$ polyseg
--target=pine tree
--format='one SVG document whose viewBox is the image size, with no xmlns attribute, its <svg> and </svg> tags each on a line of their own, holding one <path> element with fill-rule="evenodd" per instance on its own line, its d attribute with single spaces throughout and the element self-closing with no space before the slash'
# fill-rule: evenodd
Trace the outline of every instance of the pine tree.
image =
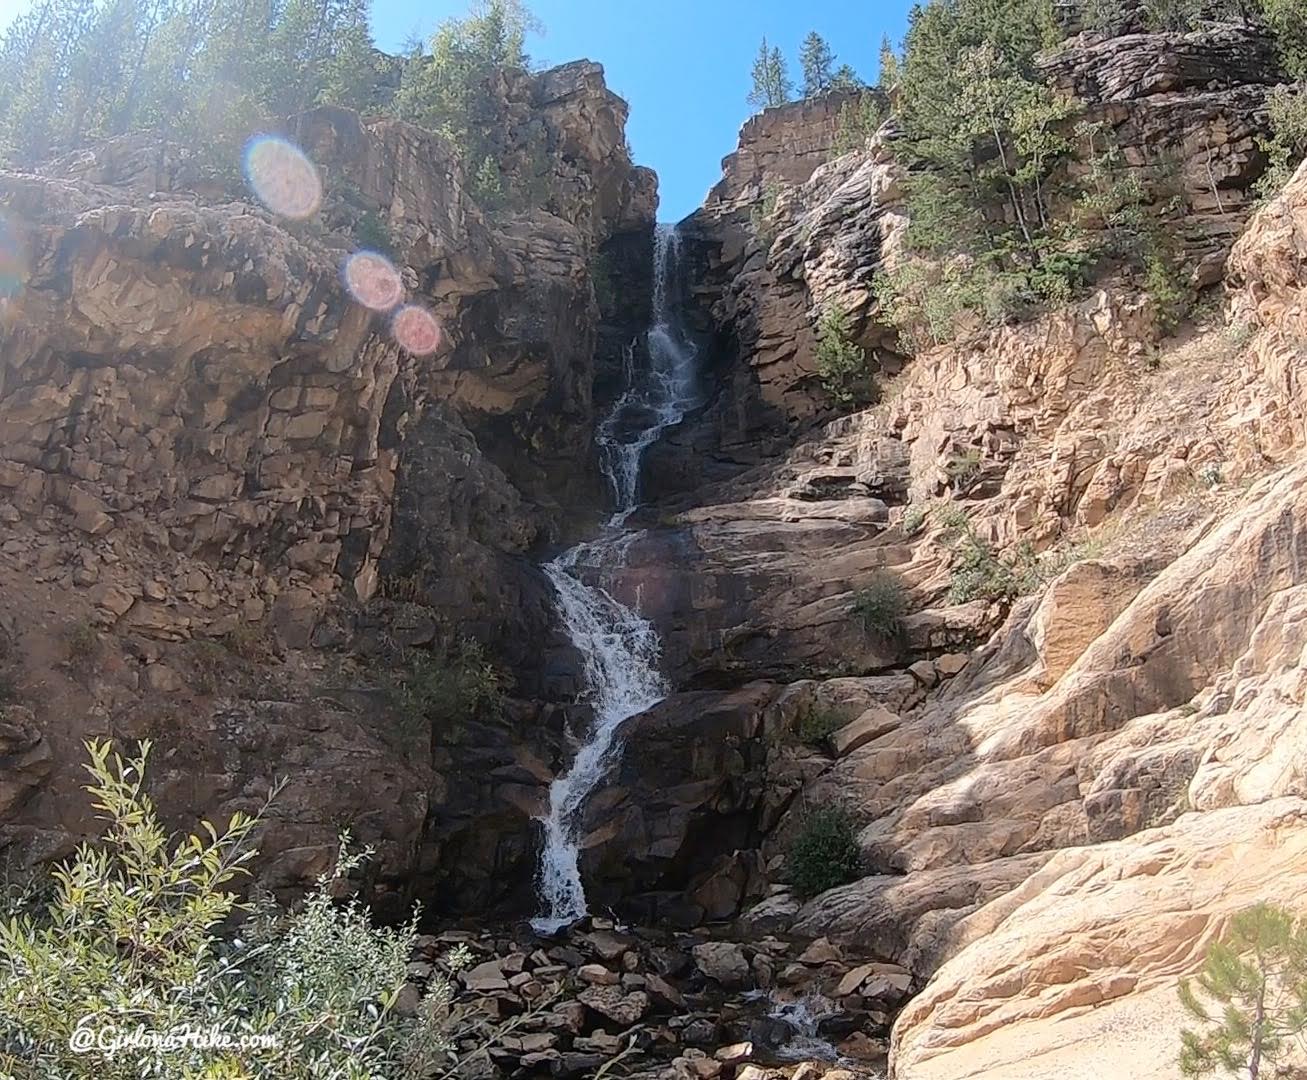
<svg viewBox="0 0 1307 1080">
<path fill-rule="evenodd" d="M 816 96 L 831 89 L 834 80 L 833 67 L 835 57 L 826 41 L 815 31 L 811 31 L 805 39 L 801 47 L 800 58 L 803 80 L 803 96 L 807 98 Z"/>
<path fill-rule="evenodd" d="M 775 107 L 790 101 L 793 85 L 788 76 L 785 60 L 779 48 L 769 47 L 764 36 L 752 70 L 753 87 L 746 100 L 755 107 Z"/>
<path fill-rule="evenodd" d="M 832 78 L 831 89 L 843 90 L 863 88 L 865 85 L 850 65 L 842 64 L 835 72 Z"/>
<path fill-rule="evenodd" d="M 883 91 L 888 91 L 899 81 L 899 64 L 898 59 L 888 35 L 883 35 L 879 53 L 879 68 L 878 85 Z"/>
<path fill-rule="evenodd" d="M 1307 1029 L 1307 922 L 1282 909 L 1261 903 L 1235 916 L 1226 935 L 1211 947 L 1196 982 L 1197 990 L 1220 1007 L 1210 1013 L 1188 979 L 1181 982 L 1179 990 L 1182 1003 L 1192 1016 L 1206 1026 L 1204 1031 L 1183 1030 L 1180 1067 L 1185 1076 L 1199 1076 L 1220 1070 L 1258 1080 L 1264 1070 L 1291 1049 L 1290 1042 Z"/>
</svg>

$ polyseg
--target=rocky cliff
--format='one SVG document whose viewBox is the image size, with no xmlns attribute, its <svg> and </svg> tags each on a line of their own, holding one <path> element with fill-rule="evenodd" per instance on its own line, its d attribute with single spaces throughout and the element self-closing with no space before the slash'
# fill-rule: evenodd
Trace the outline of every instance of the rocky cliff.
<svg viewBox="0 0 1307 1080">
<path fill-rule="evenodd" d="M 866 1068 L 883 1059 L 902 1078 L 1174 1075 L 1177 982 L 1236 911 L 1257 899 L 1292 901 L 1303 888 L 1307 769 L 1299 752 L 1304 414 L 1297 371 L 1305 336 L 1307 167 L 1274 201 L 1256 207 L 1267 96 L 1282 78 L 1263 35 L 1239 25 L 1182 33 L 1079 34 L 1039 62 L 1113 132 L 1130 169 L 1170 159 L 1187 284 L 1208 303 L 1173 333 L 1137 280 L 1108 273 L 1079 300 L 939 346 L 915 348 L 885 326 L 872 283 L 896 255 L 906 222 L 893 124 L 841 155 L 840 112 L 875 96 L 831 95 L 755 117 L 704 208 L 681 226 L 688 270 L 676 297 L 699 343 L 706 399 L 646 455 L 643 505 L 602 583 L 657 627 L 672 694 L 622 727 L 626 752 L 585 810 L 579 854 L 591 904 L 660 930 L 656 935 L 596 920 L 567 945 L 501 934 L 463 979 L 465 992 L 515 1014 L 560 970 L 577 991 L 493 1060 L 499 1074 L 587 1075 L 632 1037 L 652 1057 L 635 1076 L 741 1080 L 841 1076 L 825 1064 L 757 1064 L 799 1032 L 795 1001 L 819 992 L 830 1009 L 808 1035 Z M 541 181 L 534 209 L 482 209 L 444 142 L 413 126 L 321 108 L 286 123 L 323 178 L 321 214 L 294 224 L 193 176 L 185 151 L 122 140 L 0 181 L 3 302 L 0 347 L 0 693 L 0 843 L 18 868 L 60 857 L 93 826 L 77 789 L 82 738 L 155 739 L 157 795 L 171 821 L 253 808 L 286 776 L 262 838 L 264 881 L 291 892 L 324 868 L 341 823 L 378 848 L 365 893 L 388 916 L 419 894 L 440 912 L 527 913 L 541 812 L 587 710 L 574 705 L 580 671 L 535 562 L 604 516 L 593 438 L 597 412 L 619 394 L 626 351 L 648 323 L 654 178 L 626 157 L 623 106 L 589 63 L 497 83 L 507 160 Z M 339 266 L 379 218 L 408 294 L 439 319 L 439 341 L 418 357 L 349 294 Z M 470 639 L 511 679 L 495 715 L 414 724 L 410 696 Z M 857 823 L 858 878 L 813 896 L 797 894 L 787 851 L 815 808 L 838 806 Z M 828 393 L 815 366 L 815 313 L 838 304 L 871 360 L 865 403 L 851 411 Z"/>
<path fill-rule="evenodd" d="M 290 119 L 285 132 L 311 158 L 324 192 L 317 215 L 296 223 L 198 177 L 184 150 L 125 138 L 52 163 L 34 174 L 0 174 L 7 279 L 0 353 L 0 474 L 7 686 L 3 841 L 16 865 L 64 853 L 88 824 L 78 795 L 80 740 L 93 735 L 154 736 L 166 760 L 169 815 L 219 814 L 257 802 L 277 775 L 291 778 L 264 838 L 274 884 L 291 885 L 318 871 L 341 821 L 381 848 L 386 879 L 405 888 L 455 859 L 441 844 L 481 818 L 453 903 L 529 887 L 531 789 L 548 767 L 516 756 L 529 741 L 547 761 L 558 727 L 538 730 L 540 706 L 521 704 L 487 730 L 441 734 L 432 750 L 408 744 L 381 672 L 399 655 L 464 637 L 480 641 L 515 679 L 519 697 L 548 697 L 551 655 L 566 657 L 534 555 L 603 510 L 591 439 L 601 340 L 628 335 L 639 303 L 604 322 L 596 299 L 595 266 L 611 258 L 645 296 L 657 181 L 626 156 L 625 103 L 606 89 L 599 65 L 582 61 L 536 75 L 505 73 L 498 93 L 506 161 L 529 131 L 542 198 L 533 209 L 484 211 L 469 194 L 462 164 L 440 138 L 408 124 L 324 108 Z M 368 218 L 400 268 L 404 290 L 437 318 L 438 341 L 416 354 L 351 294 L 341 261 L 364 245 Z M 502 849 L 484 830 L 495 819 L 506 825 Z"/>
</svg>

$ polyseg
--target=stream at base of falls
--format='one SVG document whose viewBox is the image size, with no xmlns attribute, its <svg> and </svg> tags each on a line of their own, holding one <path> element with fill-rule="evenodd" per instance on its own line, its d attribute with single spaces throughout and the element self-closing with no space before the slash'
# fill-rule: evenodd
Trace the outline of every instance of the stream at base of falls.
<svg viewBox="0 0 1307 1080">
<path fill-rule="evenodd" d="M 541 568 L 554 586 L 558 615 L 566 633 L 583 658 L 584 700 L 593 707 L 593 721 L 567 769 L 551 785 L 548 813 L 542 819 L 544 837 L 537 882 L 542 910 L 532 924 L 539 933 L 554 933 L 588 914 L 579 865 L 581 818 L 586 800 L 602 782 L 621 750 L 620 728 L 626 720 L 658 703 L 670 689 L 660 670 L 660 641 L 652 624 L 603 589 L 604 573 L 622 567 L 627 549 L 635 534 L 625 523 L 638 505 L 641 464 L 645 451 L 697 404 L 697 350 L 684 331 L 671 294 L 680 255 L 679 238 L 673 226 L 659 225 L 655 233 L 652 320 L 646 336 L 649 369 L 636 371 L 634 346 L 625 350 L 625 389 L 595 430 L 601 468 L 613 495 L 614 511 L 600 537 L 569 549 Z"/>
</svg>

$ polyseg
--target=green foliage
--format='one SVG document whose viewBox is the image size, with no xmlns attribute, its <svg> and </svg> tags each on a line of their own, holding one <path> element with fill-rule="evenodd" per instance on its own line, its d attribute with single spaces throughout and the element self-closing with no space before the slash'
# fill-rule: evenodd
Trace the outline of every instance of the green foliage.
<svg viewBox="0 0 1307 1080">
<path fill-rule="evenodd" d="M 831 89 L 834 81 L 834 61 L 835 57 L 827 43 L 816 31 L 811 31 L 803 41 L 800 52 L 800 60 L 803 82 L 803 96 L 807 98 L 817 96 Z"/>
<path fill-rule="evenodd" d="M 945 469 L 955 489 L 962 490 L 969 486 L 973 480 L 977 478 L 981 471 L 983 458 L 980 449 L 972 447 L 954 454 L 945 462 Z"/>
<path fill-rule="evenodd" d="M 930 513 L 930 509 L 927 505 L 915 504 L 907 507 L 902 518 L 901 527 L 904 534 L 909 536 L 914 535 L 922 529 Z"/>
<path fill-rule="evenodd" d="M 805 710 L 798 719 L 797 733 L 803 742 L 813 747 L 824 747 L 831 734 L 843 727 L 848 722 L 845 717 L 830 709 L 824 709 L 813 706 Z"/>
<path fill-rule="evenodd" d="M 883 91 L 888 92 L 898 83 L 900 75 L 900 67 L 899 60 L 888 35 L 883 35 L 879 53 L 879 72 L 877 85 Z"/>
<path fill-rule="evenodd" d="M 1277 46 L 1286 69 L 1292 78 L 1299 80 L 1307 79 L 1307 9 L 1300 0 L 1259 0 L 1264 20 L 1276 37 Z"/>
<path fill-rule="evenodd" d="M 959 506 L 949 503 L 939 508 L 936 515 L 939 523 L 945 530 L 955 530 L 968 528 L 970 520 L 966 510 Z"/>
<path fill-rule="evenodd" d="M 849 405 L 865 398 L 868 390 L 867 382 L 869 374 L 864 349 L 851 340 L 851 330 L 847 314 L 839 304 L 830 304 L 818 318 L 815 368 L 825 390 L 841 405 Z"/>
<path fill-rule="evenodd" d="M 1268 102 L 1268 111 L 1271 136 L 1259 140 L 1269 159 L 1267 171 L 1258 182 L 1257 191 L 1262 198 L 1272 198 L 1289 180 L 1307 152 L 1307 94 L 1301 90 L 1282 87 L 1273 92 Z"/>
<path fill-rule="evenodd" d="M 1177 262 L 1155 247 L 1144 254 L 1144 287 L 1156 307 L 1159 324 L 1165 333 L 1173 332 L 1192 309 L 1193 294 L 1181 277 Z"/>
<path fill-rule="evenodd" d="M 869 92 L 861 95 L 856 100 L 843 102 L 838 114 L 836 132 L 832 147 L 832 156 L 838 157 L 857 149 L 862 149 L 881 126 L 885 118 L 884 109 L 875 94 Z"/>
<path fill-rule="evenodd" d="M 368 0 L 230 0 L 39 0 L 0 36 L 0 158 L 23 168 L 93 141 L 144 129 L 194 149 L 215 172 L 234 176 L 239 166 L 240 148 L 249 135 L 277 118 L 325 101 L 362 107 L 376 84 L 375 55 L 368 32 Z"/>
<path fill-rule="evenodd" d="M 776 107 L 790 101 L 794 86 L 788 76 L 785 59 L 779 48 L 769 47 L 764 36 L 752 69 L 752 87 L 746 99 L 748 103 L 756 108 Z"/>
<path fill-rule="evenodd" d="M 402 1017 L 394 1010 L 416 934 L 413 922 L 397 929 L 376 929 L 357 900 L 338 905 L 331 896 L 368 853 L 350 855 L 346 833 L 333 871 L 323 875 L 298 911 L 279 910 L 269 901 L 242 903 L 234 891 L 256 853 L 252 840 L 262 814 L 234 813 L 223 831 L 204 821 L 201 834 L 178 838 L 168 835 L 144 787 L 149 742 L 136 757 L 125 761 L 105 743 L 89 743 L 91 783 L 86 787 L 108 827 L 100 844 L 85 844 L 56 874 L 48 903 L 10 894 L 0 924 L 0 1074 L 23 1078 L 134 1080 L 145 1075 L 230 1080 L 257 1075 L 302 1080 L 426 1077 L 437 1063 L 448 1067 L 456 1038 L 473 1032 L 468 1019 L 452 1007 L 452 986 L 437 974 L 413 1017 Z M 114 1054 L 70 1050 L 69 1041 L 81 1022 L 126 1036 L 139 1028 L 156 1037 L 186 1028 L 260 1040 L 250 1045 L 213 1050 L 181 1040 L 161 1047 L 125 1045 Z M 248 915 L 236 940 L 231 918 L 242 910 Z M 466 958 L 450 957 L 447 965 L 455 970 Z"/>
<path fill-rule="evenodd" d="M 525 50 L 526 34 L 539 25 L 520 0 L 486 0 L 464 18 L 450 18 L 441 23 L 425 50 L 419 48 L 408 58 L 394 106 L 397 115 L 444 136 L 467 166 L 469 190 L 485 209 L 516 208 L 544 205 L 550 193 L 542 188 L 547 135 L 539 124 L 509 130 L 493 85 L 500 69 L 526 69 L 530 63 Z M 504 157 L 510 141 L 516 146 L 512 159 Z"/>
<path fill-rule="evenodd" d="M 367 210 L 361 215 L 354 228 L 354 237 L 361 247 L 389 256 L 395 255 L 395 244 L 387 220 L 374 210 Z"/>
<path fill-rule="evenodd" d="M 1184 31 L 1194 28 L 1203 15 L 1205 6 L 1204 0 L 1142 0 L 1140 6 L 1149 29 L 1173 31 Z"/>
<path fill-rule="evenodd" d="M 769 181 L 764 187 L 761 198 L 750 209 L 750 226 L 755 236 L 764 243 L 770 245 L 775 235 L 774 218 L 781 189 L 777 182 Z"/>
<path fill-rule="evenodd" d="M 101 653 L 102 643 L 100 634 L 94 624 L 86 620 L 81 620 L 68 625 L 63 632 L 63 638 L 67 653 L 67 662 L 72 669 L 80 673 L 87 673 L 93 668 Z"/>
<path fill-rule="evenodd" d="M 1059 34 L 1051 0 L 937 0 L 913 11 L 897 82 L 903 152 L 915 166 L 904 187 L 910 220 L 903 257 L 873 283 L 884 318 L 917 350 L 952 341 L 965 332 L 1025 317 L 1075 298 L 1108 258 L 1134 267 L 1171 326 L 1186 314 L 1189 299 L 1187 285 L 1172 272 L 1173 257 L 1160 222 L 1181 205 L 1164 190 L 1173 173 L 1166 161 L 1154 162 L 1147 191 L 1102 123 L 1073 123 L 1079 105 L 1049 90 L 1035 64 L 1036 53 L 1056 42 Z M 1121 15 L 1109 0 L 1101 0 L 1086 12 L 1091 21 L 1109 22 Z"/>
<path fill-rule="evenodd" d="M 903 587 L 893 575 L 883 571 L 874 575 L 868 584 L 855 593 L 850 610 L 868 633 L 892 638 L 900 632 L 907 605 Z"/>
<path fill-rule="evenodd" d="M 791 884 L 800 897 L 809 897 L 857 879 L 863 870 L 853 820 L 846 810 L 836 805 L 812 810 L 803 820 L 788 853 L 787 870 Z"/>
<path fill-rule="evenodd" d="M 392 686 L 390 694 L 400 722 L 400 733 L 406 742 L 421 740 L 434 731 L 440 736 L 449 739 L 456 738 L 463 724 L 473 720 L 494 717 L 503 708 L 505 696 L 502 673 L 488 658 L 479 642 L 467 638 L 458 640 L 438 658 L 421 653 L 413 655 L 407 674 Z"/>
<path fill-rule="evenodd" d="M 1179 1063 L 1183 1075 L 1196 1077 L 1218 1072 L 1252 1078 L 1271 1074 L 1274 1065 L 1297 1051 L 1297 1039 L 1307 1028 L 1307 923 L 1284 909 L 1261 903 L 1234 916 L 1225 935 L 1209 949 L 1201 970 L 1194 980 L 1181 980 L 1179 992 L 1183 1006 L 1201 1027 L 1182 1031 Z"/>
<path fill-rule="evenodd" d="M 962 537 L 955 552 L 948 595 L 950 603 L 960 604 L 978 600 L 992 602 L 1004 602 L 1012 600 L 1021 593 L 1018 573 L 1012 564 L 1001 558 L 968 527 Z"/>
</svg>

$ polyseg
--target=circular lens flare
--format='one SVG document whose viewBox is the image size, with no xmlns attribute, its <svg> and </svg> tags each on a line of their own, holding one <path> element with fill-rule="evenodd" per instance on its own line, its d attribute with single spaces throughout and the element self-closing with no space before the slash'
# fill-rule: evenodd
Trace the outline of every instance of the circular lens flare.
<svg viewBox="0 0 1307 1080">
<path fill-rule="evenodd" d="M 322 199 L 322 184 L 315 166 L 299 148 L 282 138 L 273 136 L 256 136 L 247 143 L 244 158 L 244 171 L 249 186 L 262 203 L 274 213 L 297 220 L 309 217 L 319 209 Z"/>
<path fill-rule="evenodd" d="M 442 332 L 439 323 L 433 315 L 425 309 L 415 305 L 406 305 L 396 315 L 392 324 L 392 331 L 399 344 L 406 350 L 415 355 L 427 355 L 435 351 L 441 344 Z"/>
<path fill-rule="evenodd" d="M 349 256 L 344 264 L 343 279 L 350 294 L 361 304 L 373 310 L 382 312 L 391 311 L 403 297 L 403 284 L 399 273 L 391 262 L 380 254 L 369 251 L 360 251 Z"/>
</svg>

